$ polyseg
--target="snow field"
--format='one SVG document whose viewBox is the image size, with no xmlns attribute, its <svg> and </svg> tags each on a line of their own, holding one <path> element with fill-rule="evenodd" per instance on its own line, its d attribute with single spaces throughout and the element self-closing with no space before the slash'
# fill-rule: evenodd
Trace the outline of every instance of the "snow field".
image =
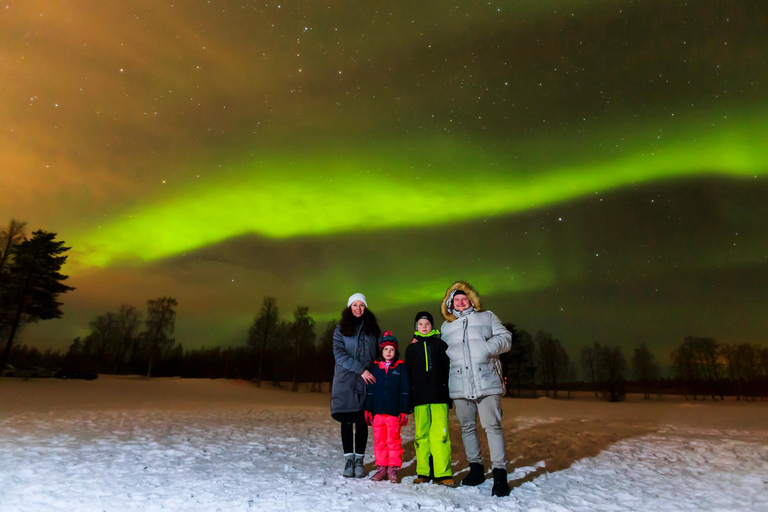
<svg viewBox="0 0 768 512">
<path fill-rule="evenodd" d="M 464 510 L 582 511 L 647 510 L 710 510 L 725 511 L 768 510 L 768 437 L 731 431 L 727 434 L 673 429 L 619 442 L 597 456 L 577 461 L 568 469 L 544 474 L 517 487 L 508 499 L 490 497 L 491 480 L 478 487 L 449 489 L 433 485 L 414 486 L 410 476 L 400 485 L 342 478 L 339 427 L 325 409 L 301 407 L 262 407 L 190 411 L 135 410 L 131 411 L 81 411 L 23 414 L 0 421 L 0 510 L 7 511 L 71 510 L 84 511 L 183 510 L 187 511 L 358 510 L 386 511 L 415 509 L 441 511 Z M 531 466 L 510 469 L 511 482 L 538 468 Z M 404 431 L 405 443 L 414 437 L 410 424 Z M 531 420 L 519 428 L 526 429 L 541 422 Z M 454 439 L 454 452 L 462 449 L 460 439 Z M 368 459 L 372 459 L 370 441 Z"/>
</svg>

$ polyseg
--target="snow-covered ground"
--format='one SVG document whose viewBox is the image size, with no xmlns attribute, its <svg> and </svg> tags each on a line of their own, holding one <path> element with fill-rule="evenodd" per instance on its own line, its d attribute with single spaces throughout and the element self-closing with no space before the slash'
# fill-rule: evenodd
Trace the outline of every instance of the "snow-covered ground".
<svg viewBox="0 0 768 512">
<path fill-rule="evenodd" d="M 512 496 L 502 499 L 490 497 L 491 480 L 476 488 L 446 488 L 429 484 L 413 486 L 413 431 L 410 425 L 404 431 L 405 459 L 404 482 L 396 485 L 343 478 L 338 424 L 329 417 L 327 394 L 289 392 L 230 381 L 125 378 L 104 376 L 93 382 L 0 379 L 0 509 L 4 512 L 54 510 L 79 511 L 151 511 L 392 510 L 411 509 L 436 510 L 616 511 L 768 510 L 768 404 L 691 404 L 678 401 L 608 404 L 596 401 L 504 400 Z M 461 477 L 466 464 L 456 423 L 452 422 L 456 474 Z"/>
</svg>

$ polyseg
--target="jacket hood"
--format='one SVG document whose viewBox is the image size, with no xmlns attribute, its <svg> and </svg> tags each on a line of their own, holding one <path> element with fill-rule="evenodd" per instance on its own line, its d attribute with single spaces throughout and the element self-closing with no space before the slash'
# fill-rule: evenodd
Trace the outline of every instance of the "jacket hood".
<svg viewBox="0 0 768 512">
<path fill-rule="evenodd" d="M 468 282 L 462 281 L 457 281 L 447 289 L 441 305 L 441 311 L 442 315 L 446 321 L 451 322 L 457 319 L 455 315 L 449 311 L 447 302 L 452 292 L 455 290 L 461 289 L 467 296 L 473 305 L 475 311 L 482 311 L 481 301 L 478 293 Z"/>
</svg>

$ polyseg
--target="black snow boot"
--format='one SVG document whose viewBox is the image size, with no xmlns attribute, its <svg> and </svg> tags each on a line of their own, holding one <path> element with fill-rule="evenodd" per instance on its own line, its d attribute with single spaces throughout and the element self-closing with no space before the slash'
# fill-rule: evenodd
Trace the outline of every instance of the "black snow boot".
<svg viewBox="0 0 768 512">
<path fill-rule="evenodd" d="M 492 496 L 505 497 L 510 494 L 510 489 L 508 483 L 506 470 L 499 468 L 494 468 L 492 471 L 494 482 L 492 489 Z"/>
<path fill-rule="evenodd" d="M 484 468 L 483 464 L 477 463 L 469 463 L 469 472 L 468 476 L 463 479 L 460 485 L 469 486 L 477 486 L 481 484 L 485 481 Z"/>
</svg>

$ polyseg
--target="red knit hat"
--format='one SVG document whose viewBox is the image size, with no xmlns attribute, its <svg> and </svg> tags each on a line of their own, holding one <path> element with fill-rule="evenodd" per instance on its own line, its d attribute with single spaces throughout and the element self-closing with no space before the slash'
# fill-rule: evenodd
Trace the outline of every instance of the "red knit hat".
<svg viewBox="0 0 768 512">
<path fill-rule="evenodd" d="M 385 346 L 391 346 L 398 350 L 398 343 L 397 339 L 393 336 L 391 331 L 385 331 L 382 336 L 382 339 L 379 345 L 380 352 Z"/>
</svg>

